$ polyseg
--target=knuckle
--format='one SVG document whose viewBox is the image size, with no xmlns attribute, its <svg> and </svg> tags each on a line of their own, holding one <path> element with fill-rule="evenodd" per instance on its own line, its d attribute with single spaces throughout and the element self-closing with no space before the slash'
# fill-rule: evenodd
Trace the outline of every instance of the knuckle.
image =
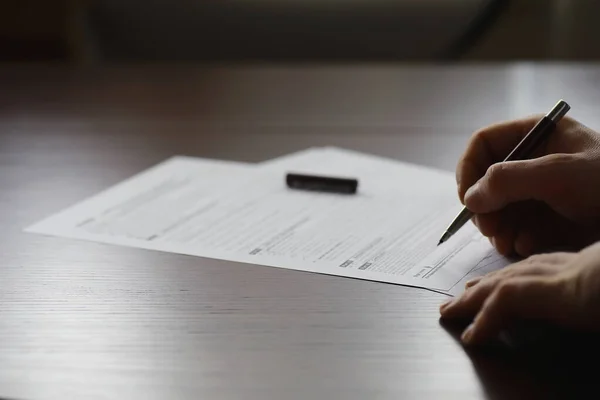
<svg viewBox="0 0 600 400">
<path fill-rule="evenodd" d="M 489 131 L 490 127 L 485 127 L 479 129 L 472 133 L 471 142 L 473 142 L 485 139 L 486 133 Z"/>
<path fill-rule="evenodd" d="M 478 284 L 473 286 L 466 290 L 461 298 L 463 304 L 469 304 L 474 302 L 476 303 L 489 296 L 490 293 L 492 293 L 498 281 L 495 277 L 485 276 L 478 282 Z"/>
<path fill-rule="evenodd" d="M 561 121 L 563 121 L 563 123 L 572 125 L 576 124 L 580 124 L 574 118 L 568 115 L 565 115 Z"/>
<path fill-rule="evenodd" d="M 579 154 L 563 153 L 559 153 L 561 154 L 553 154 L 549 159 L 554 163 L 570 163 L 576 161 L 581 158 Z"/>
<path fill-rule="evenodd" d="M 526 261 L 526 264 L 530 266 L 533 265 L 540 264 L 544 263 L 547 259 L 548 255 L 536 254 L 528 257 Z"/>
<path fill-rule="evenodd" d="M 473 150 L 479 148 L 481 145 L 481 143 L 485 142 L 486 138 L 487 131 L 490 130 L 487 128 L 483 128 L 477 130 L 473 132 L 470 138 L 468 139 L 467 144 L 467 149 L 469 150 Z"/>
<path fill-rule="evenodd" d="M 509 280 L 502 282 L 497 286 L 497 295 L 498 301 L 504 301 L 514 296 L 518 287 L 515 283 Z"/>
<path fill-rule="evenodd" d="M 573 163 L 583 159 L 582 155 L 578 154 L 560 153 L 562 154 L 553 154 L 548 156 L 544 158 L 546 160 L 541 165 L 542 168 L 546 167 L 546 171 L 552 173 L 553 177 L 556 178 L 556 173 L 561 171 L 565 172 L 569 171 L 564 168 L 568 167 L 573 164 Z M 569 182 L 570 173 L 564 173 L 566 174 L 561 174 L 563 178 L 568 178 L 564 181 Z"/>
<path fill-rule="evenodd" d="M 524 265 L 515 265 L 513 268 L 507 269 L 503 276 L 504 279 L 509 279 L 513 277 L 519 276 L 522 272 L 522 270 L 526 268 L 525 267 Z"/>
<path fill-rule="evenodd" d="M 497 163 L 490 166 L 487 171 L 486 176 L 487 174 L 487 184 L 491 190 L 495 190 L 499 189 L 502 185 L 504 176 L 506 171 L 506 165 L 502 163 Z"/>
<path fill-rule="evenodd" d="M 582 125 L 577 121 L 577 120 L 572 117 L 568 115 L 565 115 L 557 124 L 560 129 L 563 130 L 575 127 L 578 127 Z"/>
</svg>

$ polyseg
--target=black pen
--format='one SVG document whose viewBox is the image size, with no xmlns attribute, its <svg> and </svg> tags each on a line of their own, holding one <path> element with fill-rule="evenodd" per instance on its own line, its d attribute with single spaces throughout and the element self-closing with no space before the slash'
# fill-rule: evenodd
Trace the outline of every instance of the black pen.
<svg viewBox="0 0 600 400">
<path fill-rule="evenodd" d="M 548 138 L 551 133 L 555 130 L 557 124 L 566 114 L 570 110 L 570 106 L 565 101 L 560 100 L 549 113 L 544 116 L 530 131 L 504 160 L 503 162 L 524 159 L 530 156 L 539 145 Z M 465 206 L 448 227 L 437 245 L 442 244 L 455 234 L 462 226 L 470 220 L 473 215 Z"/>
</svg>

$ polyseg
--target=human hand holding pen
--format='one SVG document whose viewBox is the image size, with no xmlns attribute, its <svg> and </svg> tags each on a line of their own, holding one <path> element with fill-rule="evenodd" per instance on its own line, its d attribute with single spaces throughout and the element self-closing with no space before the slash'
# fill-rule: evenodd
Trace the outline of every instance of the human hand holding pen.
<svg viewBox="0 0 600 400">
<path fill-rule="evenodd" d="M 580 249 L 592 243 L 600 237 L 600 135 L 587 127 L 568 117 L 563 118 L 557 125 L 556 130 L 531 159 L 519 161 L 499 162 L 524 136 L 540 120 L 537 116 L 488 126 L 474 134 L 458 164 L 456 174 L 459 198 L 474 215 L 472 220 L 483 235 L 487 236 L 501 254 L 527 256 L 537 252 L 559 249 Z"/>
</svg>

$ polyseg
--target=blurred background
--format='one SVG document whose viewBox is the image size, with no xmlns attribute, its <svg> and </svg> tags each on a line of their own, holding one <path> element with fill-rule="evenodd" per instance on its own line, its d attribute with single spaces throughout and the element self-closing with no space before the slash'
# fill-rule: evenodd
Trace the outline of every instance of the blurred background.
<svg viewBox="0 0 600 400">
<path fill-rule="evenodd" d="M 75 64 L 137 62 L 229 62 L 434 61 L 589 60 L 600 58 L 600 1 L 595 0 L 254 0 L 21 0 L 3 2 L 0 6 L 0 56 L 3 62 L 62 62 Z"/>
</svg>

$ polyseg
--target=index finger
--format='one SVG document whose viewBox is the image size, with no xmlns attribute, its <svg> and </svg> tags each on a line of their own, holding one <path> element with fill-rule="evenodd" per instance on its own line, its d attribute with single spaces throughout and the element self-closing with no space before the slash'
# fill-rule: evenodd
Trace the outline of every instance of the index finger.
<svg viewBox="0 0 600 400">
<path fill-rule="evenodd" d="M 510 152 L 536 124 L 539 120 L 541 116 L 531 116 L 526 118 L 494 124 L 475 132 L 469 141 L 466 149 L 458 163 L 456 171 L 456 179 L 460 201 L 464 203 L 464 196 L 467 190 L 483 176 L 492 164 L 502 161 Z"/>
<path fill-rule="evenodd" d="M 569 314 L 565 312 L 568 301 L 563 295 L 562 283 L 558 280 L 547 277 L 531 276 L 510 278 L 496 287 L 494 291 L 485 301 L 473 323 L 463 334 L 463 340 L 468 344 L 480 343 L 498 334 L 503 329 L 507 328 L 514 322 L 521 319 L 544 320 L 559 323 L 567 323 L 564 316 Z"/>
</svg>

